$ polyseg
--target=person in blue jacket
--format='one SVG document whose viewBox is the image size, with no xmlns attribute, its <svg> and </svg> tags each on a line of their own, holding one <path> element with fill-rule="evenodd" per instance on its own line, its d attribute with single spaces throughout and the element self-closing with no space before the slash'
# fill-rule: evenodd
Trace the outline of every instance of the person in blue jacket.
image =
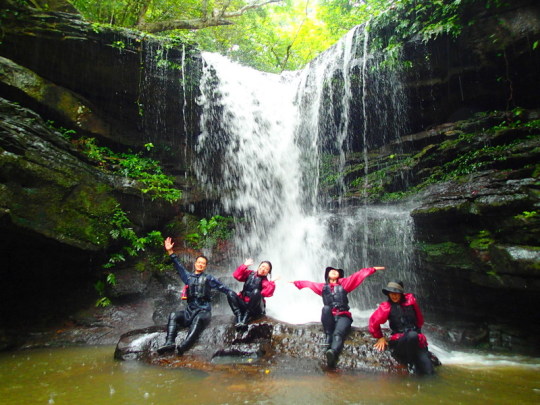
<svg viewBox="0 0 540 405">
<path fill-rule="evenodd" d="M 208 260 L 205 256 L 201 255 L 196 258 L 194 265 L 194 272 L 190 273 L 186 269 L 180 262 L 173 250 L 174 244 L 169 236 L 164 240 L 164 246 L 172 261 L 181 279 L 185 284 L 187 288 L 186 294 L 187 306 L 184 310 L 174 311 L 168 317 L 166 340 L 164 345 L 158 348 L 157 352 L 161 354 L 174 351 L 175 347 L 180 356 L 189 349 L 195 342 L 205 327 L 209 324 L 211 317 L 211 290 L 217 290 L 229 296 L 235 295 L 234 291 L 223 284 L 213 276 L 205 273 L 208 262 Z M 177 335 L 178 327 L 189 327 L 187 335 L 183 341 L 176 347 L 175 340 Z"/>
</svg>

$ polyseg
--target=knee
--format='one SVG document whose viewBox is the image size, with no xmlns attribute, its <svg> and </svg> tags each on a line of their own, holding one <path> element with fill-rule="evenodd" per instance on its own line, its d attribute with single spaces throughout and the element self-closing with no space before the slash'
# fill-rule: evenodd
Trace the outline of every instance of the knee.
<svg viewBox="0 0 540 405">
<path fill-rule="evenodd" d="M 197 316 L 200 320 L 202 323 L 207 324 L 209 323 L 211 318 L 211 314 L 209 312 L 205 311 L 204 311 Z"/>
<path fill-rule="evenodd" d="M 323 316 L 332 315 L 332 307 L 328 305 L 324 305 L 322 309 L 322 314 Z"/>
<path fill-rule="evenodd" d="M 169 315 L 168 321 L 171 322 L 176 322 L 177 319 L 179 314 L 176 312 L 171 312 Z"/>
</svg>

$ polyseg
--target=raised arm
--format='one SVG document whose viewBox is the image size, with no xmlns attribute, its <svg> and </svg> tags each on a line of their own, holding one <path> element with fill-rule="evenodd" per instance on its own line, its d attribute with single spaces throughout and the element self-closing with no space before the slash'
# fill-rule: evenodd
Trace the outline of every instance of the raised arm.
<svg viewBox="0 0 540 405">
<path fill-rule="evenodd" d="M 180 277 L 185 284 L 188 284 L 189 278 L 189 274 L 187 270 L 178 259 L 178 258 L 174 252 L 173 248 L 174 244 L 171 237 L 167 237 L 164 242 L 164 246 L 176 269 Z"/>
</svg>

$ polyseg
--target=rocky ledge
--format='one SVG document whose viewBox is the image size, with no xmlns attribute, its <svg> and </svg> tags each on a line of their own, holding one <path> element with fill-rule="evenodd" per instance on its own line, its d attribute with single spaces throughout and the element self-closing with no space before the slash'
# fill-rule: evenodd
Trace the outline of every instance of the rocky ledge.
<svg viewBox="0 0 540 405">
<path fill-rule="evenodd" d="M 225 370 L 235 372 L 257 373 L 284 372 L 288 370 L 310 374 L 329 371 L 325 364 L 323 352 L 324 333 L 318 323 L 296 325 L 285 323 L 266 317 L 249 324 L 246 330 L 238 332 L 232 323 L 232 316 L 214 316 L 209 326 L 205 329 L 195 345 L 181 357 L 176 354 L 158 355 L 156 349 L 165 343 L 165 326 L 155 326 L 131 331 L 122 335 L 116 347 L 114 357 L 119 360 L 138 360 L 154 365 L 176 368 L 181 367 L 203 370 Z M 353 327 L 337 365 L 337 370 L 351 372 L 392 373 L 407 373 L 407 369 L 397 363 L 388 352 L 380 353 L 373 348 L 374 339 L 370 335 L 366 328 Z M 185 336 L 186 330 L 182 330 L 176 339 L 178 344 Z"/>
</svg>

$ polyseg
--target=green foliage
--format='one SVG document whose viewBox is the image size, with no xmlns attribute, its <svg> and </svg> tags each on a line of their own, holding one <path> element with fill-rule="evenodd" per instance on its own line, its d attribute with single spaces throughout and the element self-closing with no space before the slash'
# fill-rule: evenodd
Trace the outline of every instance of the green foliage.
<svg viewBox="0 0 540 405">
<path fill-rule="evenodd" d="M 109 46 L 111 46 L 118 49 L 125 49 L 126 45 L 123 41 L 115 41 Z"/>
<path fill-rule="evenodd" d="M 138 236 L 134 230 L 132 222 L 128 218 L 126 213 L 117 205 L 108 222 L 113 226 L 110 232 L 112 239 L 120 241 L 121 245 L 120 249 L 116 252 L 111 254 L 107 262 L 101 266 L 105 269 L 110 269 L 114 267 L 119 263 L 126 261 L 128 257 L 134 257 L 152 247 L 160 247 L 163 239 L 161 232 L 157 231 L 152 231 L 143 236 Z M 94 286 L 100 297 L 96 302 L 96 306 L 104 307 L 110 305 L 111 301 L 106 295 L 106 285 L 115 286 L 117 282 L 115 274 L 109 271 L 105 281 L 99 280 Z"/>
<path fill-rule="evenodd" d="M 213 249 L 219 242 L 229 240 L 232 236 L 235 219 L 231 217 L 224 217 L 219 215 L 215 215 L 209 219 L 204 218 L 200 220 L 197 226 L 197 232 L 186 235 L 186 243 L 190 246 L 196 249 Z"/>
<path fill-rule="evenodd" d="M 134 153 L 115 153 L 110 148 L 98 145 L 95 138 L 82 137 L 72 141 L 72 142 L 78 149 L 94 162 L 103 170 L 134 179 L 142 183 L 145 187 L 141 189 L 142 192 L 149 195 L 152 200 L 159 199 L 163 199 L 171 203 L 178 201 L 181 197 L 181 191 L 173 187 L 174 183 L 172 178 L 164 174 L 158 161 L 142 156 L 142 152 Z M 148 152 L 154 147 L 150 142 L 144 145 Z"/>
<path fill-rule="evenodd" d="M 515 216 L 513 217 L 517 219 L 526 221 L 533 218 L 537 218 L 539 214 L 538 213 L 537 211 L 523 211 L 522 213 Z"/>
<path fill-rule="evenodd" d="M 149 246 L 159 246 L 163 239 L 160 231 L 151 231 L 146 236 L 140 237 L 134 231 L 131 222 L 124 211 L 118 205 L 110 218 L 110 223 L 113 228 L 110 232 L 111 237 L 115 240 L 123 240 L 123 246 L 120 251 L 111 255 L 108 261 L 103 267 L 106 268 L 111 268 L 120 262 L 124 262 L 128 256 L 135 257 Z"/>
<path fill-rule="evenodd" d="M 370 22 L 370 30 L 374 31 L 372 47 L 386 52 L 386 64 L 392 65 L 397 62 L 404 41 L 415 38 L 425 41 L 444 35 L 458 36 L 464 26 L 474 24 L 474 19 L 465 20 L 462 10 L 476 0 L 435 0 L 431 1 L 405 0 L 373 0 L 353 2 L 349 0 L 321 0 L 317 2 L 308 0 L 283 0 L 278 3 L 267 4 L 262 7 L 251 9 L 241 15 L 227 20 L 231 24 L 194 30 L 177 30 L 159 34 L 184 42 L 198 43 L 204 51 L 219 52 L 238 62 L 264 71 L 275 72 L 299 69 L 333 44 L 355 26 Z M 72 4 L 79 10 L 86 19 L 95 23 L 110 24 L 126 27 L 135 27 L 142 20 L 148 23 L 181 20 L 206 19 L 211 10 L 235 11 L 253 3 L 246 0 L 227 2 L 220 0 L 184 0 L 180 3 L 176 0 L 71 0 Z M 495 0 L 485 0 L 485 8 L 500 7 L 503 2 Z M 116 47 L 122 48 L 122 44 L 114 43 Z M 531 46 L 536 49 L 538 41 Z"/>
<path fill-rule="evenodd" d="M 481 230 L 473 237 L 469 237 L 468 239 L 470 243 L 469 246 L 471 249 L 480 250 L 487 250 L 491 244 L 495 242 L 491 234 L 488 230 Z"/>
</svg>

